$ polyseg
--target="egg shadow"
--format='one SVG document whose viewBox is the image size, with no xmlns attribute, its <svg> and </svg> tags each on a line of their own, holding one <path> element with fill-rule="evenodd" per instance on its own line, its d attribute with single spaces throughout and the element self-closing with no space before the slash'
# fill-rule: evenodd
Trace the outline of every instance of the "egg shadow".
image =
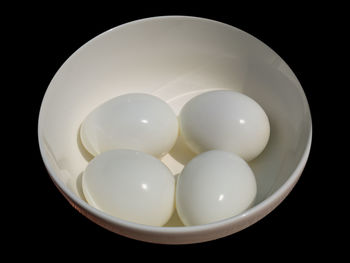
<svg viewBox="0 0 350 263">
<path fill-rule="evenodd" d="M 178 214 L 176 209 L 175 209 L 172 215 L 169 220 L 164 226 L 165 227 L 183 227 L 184 225 L 181 220 Z"/>
<path fill-rule="evenodd" d="M 196 156 L 196 154 L 190 150 L 186 143 L 186 142 L 180 131 L 179 130 L 179 134 L 174 146 L 173 147 L 170 151 L 169 154 L 170 156 L 183 165 L 185 165 Z"/>
<path fill-rule="evenodd" d="M 89 162 L 95 157 L 87 151 L 83 144 L 81 140 L 80 132 L 81 128 L 81 126 L 80 124 L 77 134 L 77 145 L 80 152 L 84 159 L 88 162 Z"/>
<path fill-rule="evenodd" d="M 180 227 L 184 226 L 184 225 L 179 216 L 176 207 L 176 200 L 175 202 L 175 208 L 172 215 L 168 221 L 164 226 L 165 227 Z M 177 182 L 178 178 L 180 175 L 180 173 L 174 175 L 175 181 L 175 185 Z"/>
<path fill-rule="evenodd" d="M 85 172 L 81 172 L 78 176 L 76 180 L 76 186 L 77 192 L 79 196 L 83 201 L 87 202 L 87 201 L 83 192 L 82 179 L 83 173 Z"/>
</svg>

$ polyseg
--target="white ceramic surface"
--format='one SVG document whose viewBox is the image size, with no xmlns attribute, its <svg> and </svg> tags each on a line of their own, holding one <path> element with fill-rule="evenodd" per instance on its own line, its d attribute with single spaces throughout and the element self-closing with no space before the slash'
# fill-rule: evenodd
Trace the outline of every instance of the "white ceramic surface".
<svg viewBox="0 0 350 263">
<path fill-rule="evenodd" d="M 270 132 L 269 120 L 261 106 L 249 97 L 241 93 L 224 90 L 222 91 L 213 91 L 204 93 L 191 99 L 182 109 L 179 116 L 179 120 L 181 132 L 187 144 L 194 152 L 199 153 L 210 150 L 218 150 L 229 151 L 237 154 L 246 161 L 250 161 L 256 158 L 264 149 L 267 144 L 269 138 Z"/>
<path fill-rule="evenodd" d="M 181 220 L 186 226 L 207 224 L 222 220 L 237 215 L 250 207 L 254 200 L 256 195 L 256 182 L 254 174 L 248 164 L 239 156 L 231 152 L 227 152 L 219 150 L 212 150 L 199 154 L 186 165 L 178 178 L 176 188 L 176 209 Z"/>
<path fill-rule="evenodd" d="M 307 100 L 300 84 L 288 65 L 271 49 L 252 36 L 234 27 L 218 22 L 201 18 L 178 16 L 167 16 L 139 20 L 116 27 L 96 37 L 77 50 L 61 67 L 52 80 L 44 96 L 41 107 L 38 126 L 39 144 L 44 163 L 53 181 L 60 191 L 74 207 L 86 217 L 111 231 L 140 240 L 159 243 L 192 243 L 216 239 L 242 230 L 262 218 L 274 209 L 290 192 L 300 176 L 305 165 L 310 151 L 312 132 L 311 118 Z M 262 106 L 269 118 L 271 131 L 269 141 L 263 153 L 250 164 L 257 180 L 257 194 L 255 204 L 249 209 L 240 215 L 214 223 L 198 226 L 182 227 L 175 214 L 166 228 L 141 225 L 110 216 L 89 205 L 84 199 L 81 188 L 81 175 L 92 156 L 86 152 L 80 141 L 79 128 L 85 117 L 95 108 L 103 102 L 116 96 L 132 92 L 152 94 L 166 101 L 174 110 L 177 115 L 184 104 L 193 97 L 204 92 L 221 89 L 233 90 L 246 94 Z M 180 134 L 174 148 L 161 159 L 174 174 L 178 174 L 194 154 L 187 149 Z"/>
<path fill-rule="evenodd" d="M 145 152 L 157 157 L 161 157 L 168 153 L 175 144 L 178 134 L 178 121 L 175 114 L 168 104 L 157 97 L 146 94 L 135 93 L 116 97 L 111 99 L 99 106 L 90 113 L 82 123 L 80 131 L 82 143 L 89 152 L 95 156 L 105 151 L 116 149 L 130 149 Z"/>
<path fill-rule="evenodd" d="M 111 215 L 130 221 L 146 225 L 163 226 L 171 217 L 174 211 L 175 195 L 175 181 L 174 177 L 168 168 L 158 159 L 148 154 L 132 150 L 112 150 L 104 152 L 93 159 L 89 164 L 83 174 L 82 180 L 82 184 L 84 195 L 89 204 Z"/>
</svg>

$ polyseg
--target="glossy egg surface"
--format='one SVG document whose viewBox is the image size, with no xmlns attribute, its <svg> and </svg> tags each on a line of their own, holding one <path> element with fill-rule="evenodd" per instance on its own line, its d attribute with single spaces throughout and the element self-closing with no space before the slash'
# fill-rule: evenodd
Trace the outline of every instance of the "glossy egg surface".
<svg viewBox="0 0 350 263">
<path fill-rule="evenodd" d="M 152 155 L 156 157 L 161 157 L 170 151 L 176 141 L 178 133 L 178 122 L 175 114 L 168 104 L 159 98 L 152 95 L 139 93 L 132 93 L 119 96 L 105 102 L 90 113 L 83 122 L 80 129 L 80 134 L 83 145 L 94 156 L 106 151 L 116 149 L 130 149 L 144 152 Z"/>
<path fill-rule="evenodd" d="M 253 204 L 256 194 L 257 189 L 255 177 L 252 171 L 246 162 L 234 153 L 222 151 L 214 150 L 200 154 L 190 161 L 184 168 L 177 180 L 176 195 L 176 209 L 183 223 L 188 226 L 206 224 L 225 219 L 240 214 Z"/>
<path fill-rule="evenodd" d="M 88 165 L 83 175 L 82 181 L 83 191 L 86 198 L 89 204 L 113 216 L 126 220 L 146 225 L 161 226 L 165 224 L 171 216 L 174 210 L 175 179 L 168 168 L 158 159 L 145 153 L 131 150 L 111 150 L 103 153 L 94 158 Z"/>
<path fill-rule="evenodd" d="M 241 93 L 225 90 L 213 91 L 204 93 L 195 97 L 185 104 L 180 113 L 180 130 L 188 145 L 194 152 L 199 153 L 210 150 L 221 150 L 234 152 L 247 161 L 254 159 L 263 151 L 269 139 L 270 131 L 269 121 L 267 115 L 259 104 L 249 97 Z"/>
</svg>

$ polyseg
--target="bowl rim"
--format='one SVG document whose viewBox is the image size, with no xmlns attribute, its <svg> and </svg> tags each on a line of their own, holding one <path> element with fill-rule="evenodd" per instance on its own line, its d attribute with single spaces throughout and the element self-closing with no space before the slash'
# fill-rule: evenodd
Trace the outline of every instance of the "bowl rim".
<svg viewBox="0 0 350 263">
<path fill-rule="evenodd" d="M 295 75 L 298 84 L 296 87 L 302 98 L 309 120 L 309 133 L 303 154 L 297 166 L 284 184 L 264 200 L 238 215 L 211 223 L 202 225 L 190 226 L 180 226 L 176 227 L 164 226 L 160 227 L 140 224 L 132 222 L 112 216 L 95 208 L 74 194 L 55 174 L 54 170 L 45 154 L 43 138 L 41 131 L 42 116 L 43 106 L 45 102 L 46 95 L 51 86 L 52 81 L 63 66 L 74 57 L 83 49 L 87 47 L 92 43 L 110 33 L 127 26 L 153 20 L 181 19 L 194 20 L 204 22 L 216 23 L 229 28 L 241 31 L 264 45 L 268 49 L 274 53 L 284 62 L 284 61 L 277 53 L 264 43 L 255 37 L 248 33 L 231 25 L 211 19 L 193 16 L 173 15 L 168 15 L 164 16 L 158 16 L 143 18 L 122 24 L 105 31 L 93 38 L 79 48 L 62 64 L 53 77 L 48 86 L 43 97 L 39 111 L 38 126 L 38 139 L 40 152 L 45 166 L 51 178 L 56 186 L 71 200 L 89 213 L 111 224 L 137 231 L 164 234 L 177 234 L 201 232 L 237 224 L 249 218 L 257 218 L 263 211 L 268 210 L 271 205 L 283 200 L 298 180 L 305 166 L 310 153 L 312 138 L 312 122 L 310 108 L 304 91 L 299 81 Z M 81 212 L 79 209 L 70 202 L 74 208 Z M 276 206 L 269 210 L 272 211 Z"/>
</svg>

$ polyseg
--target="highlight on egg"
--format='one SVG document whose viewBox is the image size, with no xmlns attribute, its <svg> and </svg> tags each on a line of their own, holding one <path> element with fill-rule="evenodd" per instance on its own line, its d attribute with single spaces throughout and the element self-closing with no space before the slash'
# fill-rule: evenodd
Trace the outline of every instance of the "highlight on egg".
<svg viewBox="0 0 350 263">
<path fill-rule="evenodd" d="M 225 90 L 217 90 L 204 93 L 193 98 L 185 104 L 180 113 L 179 120 L 180 131 L 185 139 L 187 144 L 192 151 L 199 153 L 215 149 L 220 150 L 229 151 L 235 153 L 247 161 L 250 161 L 257 157 L 264 149 L 268 142 L 270 134 L 270 126 L 268 117 L 262 107 L 255 101 L 251 98 L 241 93 Z"/>
<path fill-rule="evenodd" d="M 175 143 L 178 135 L 178 120 L 172 108 L 165 102 L 159 98 L 149 94 L 137 93 L 130 93 L 113 98 L 104 103 L 92 111 L 84 120 L 80 129 L 80 135 L 82 143 L 89 153 L 95 156 L 106 151 L 116 149 L 130 149 L 144 152 L 159 158 L 169 152 Z"/>
<path fill-rule="evenodd" d="M 217 150 L 213 150 L 199 154 L 186 165 L 177 179 L 176 192 L 176 208 L 179 216 L 183 223 L 188 226 L 207 224 L 235 216 L 243 212 L 251 206 L 255 199 L 257 188 L 255 177 L 253 172 L 249 166 L 244 160 L 234 153 Z"/>
<path fill-rule="evenodd" d="M 146 153 L 126 149 L 107 151 L 95 157 L 88 165 L 82 177 L 82 182 L 83 192 L 89 204 L 98 209 L 110 215 L 129 221 L 141 224 L 155 226 L 163 226 L 169 219 L 173 213 L 175 208 L 175 178 L 167 167 L 158 159 Z"/>
</svg>

